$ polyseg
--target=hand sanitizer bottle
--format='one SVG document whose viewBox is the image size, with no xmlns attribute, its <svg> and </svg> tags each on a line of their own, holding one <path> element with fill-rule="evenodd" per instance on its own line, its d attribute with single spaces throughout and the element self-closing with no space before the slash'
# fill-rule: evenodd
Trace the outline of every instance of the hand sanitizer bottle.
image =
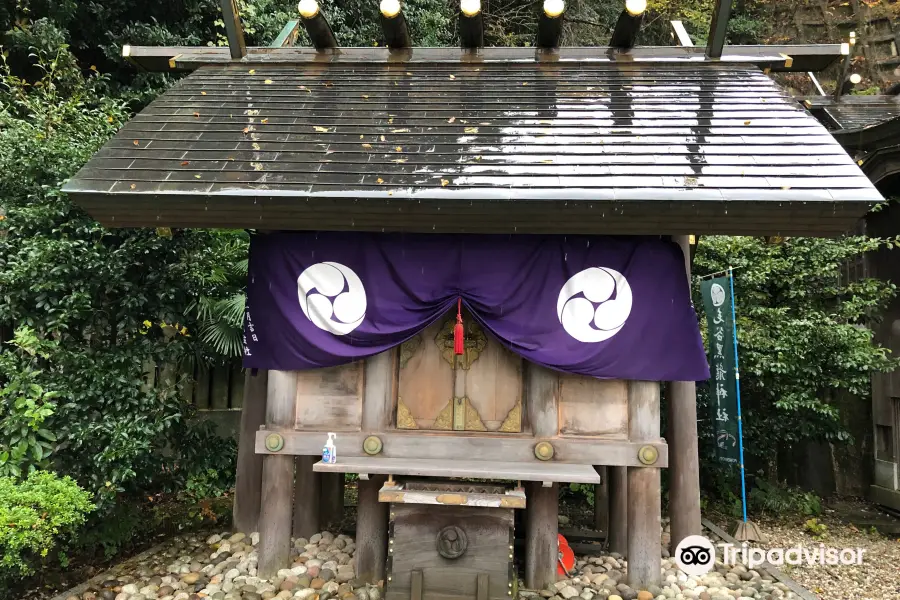
<svg viewBox="0 0 900 600">
<path fill-rule="evenodd" d="M 328 432 L 328 438 L 323 449 L 322 456 L 322 462 L 326 464 L 336 464 L 336 448 L 334 444 L 335 433 Z"/>
</svg>

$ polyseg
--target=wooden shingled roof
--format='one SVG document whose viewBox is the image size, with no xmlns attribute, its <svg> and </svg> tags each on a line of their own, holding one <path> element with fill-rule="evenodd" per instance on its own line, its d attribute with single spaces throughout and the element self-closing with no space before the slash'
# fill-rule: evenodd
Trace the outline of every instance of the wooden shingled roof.
<svg viewBox="0 0 900 600">
<path fill-rule="evenodd" d="M 699 233 L 829 235 L 847 231 L 881 197 L 859 168 L 823 126 L 754 65 L 716 63 L 655 65 L 621 62 L 309 62 L 289 65 L 213 65 L 201 67 L 172 87 L 127 124 L 63 189 L 106 226 L 174 226 L 394 231 L 626 233 L 631 234 Z"/>
</svg>

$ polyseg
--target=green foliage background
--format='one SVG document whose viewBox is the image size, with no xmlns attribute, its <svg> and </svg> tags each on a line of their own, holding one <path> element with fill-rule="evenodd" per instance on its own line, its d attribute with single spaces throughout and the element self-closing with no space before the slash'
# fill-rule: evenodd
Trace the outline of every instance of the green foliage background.
<svg viewBox="0 0 900 600">
<path fill-rule="evenodd" d="M 174 81 L 171 75 L 137 72 L 120 58 L 122 45 L 221 45 L 225 38 L 216 0 L 161 0 L 156 2 L 55 0 L 9 0 L 0 4 L 3 55 L 0 77 L 0 478 L 7 493 L 22 493 L 48 470 L 70 475 L 88 494 L 95 508 L 72 549 L 113 554 L 130 541 L 140 526 L 167 518 L 158 507 L 165 497 L 188 503 L 226 494 L 233 482 L 234 446 L 197 421 L 181 393 L 188 380 L 181 374 L 161 376 L 157 386 L 147 382 L 154 365 L 177 365 L 189 373 L 195 363 L 224 364 L 239 353 L 247 238 L 244 232 L 196 230 L 105 230 L 59 192 L 60 183 L 75 172 L 133 114 Z M 766 459 L 781 446 L 809 440 L 850 441 L 834 400 L 837 394 L 851 394 L 864 404 L 871 372 L 895 365 L 884 350 L 873 345 L 868 328 L 894 291 L 891 285 L 871 280 L 845 282 L 840 279 L 841 264 L 889 241 L 860 238 L 769 240 L 719 237 L 701 239 L 695 269 L 698 274 L 735 266 L 748 447 L 768 476 L 775 467 Z M 486 42 L 490 45 L 531 45 L 536 34 L 538 1 L 484 0 Z M 670 44 L 669 19 L 682 19 L 698 44 L 703 43 L 712 0 L 651 0 L 640 43 Z M 376 0 L 322 0 L 323 7 L 341 45 L 380 45 Z M 621 1 L 568 1 L 564 44 L 605 45 L 621 8 Z M 417 45 L 456 45 L 456 1 L 410 0 L 404 6 Z M 249 45 L 267 45 L 295 13 L 295 0 L 239 0 Z M 772 3 L 748 0 L 738 3 L 729 29 L 732 42 L 757 43 L 769 33 L 765 22 Z M 25 553 L 8 538 L 0 538 L 0 564 L 25 565 L 20 573 L 59 561 L 43 536 Z M 733 501 L 731 476 L 704 463 L 704 487 L 711 497 Z M 73 499 L 66 530 L 75 530 L 89 509 Z M 206 508 L 188 511 L 189 518 L 211 518 L 216 514 Z M 761 508 L 773 496 L 758 492 Z M 711 437 L 701 422 L 705 445 Z"/>
</svg>

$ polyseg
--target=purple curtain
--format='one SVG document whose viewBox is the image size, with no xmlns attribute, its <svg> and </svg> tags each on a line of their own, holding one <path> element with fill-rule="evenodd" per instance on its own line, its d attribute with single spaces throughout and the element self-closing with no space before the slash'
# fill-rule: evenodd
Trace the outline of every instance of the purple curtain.
<svg viewBox="0 0 900 600">
<path fill-rule="evenodd" d="M 647 380 L 706 380 L 710 375 L 684 271 L 684 258 L 677 244 L 647 237 L 402 234 L 304 232 L 257 235 L 251 241 L 244 366 L 250 368 L 297 370 L 334 366 L 377 354 L 404 342 L 456 306 L 459 297 L 478 322 L 512 351 L 533 362 L 562 371 L 596 377 Z"/>
</svg>

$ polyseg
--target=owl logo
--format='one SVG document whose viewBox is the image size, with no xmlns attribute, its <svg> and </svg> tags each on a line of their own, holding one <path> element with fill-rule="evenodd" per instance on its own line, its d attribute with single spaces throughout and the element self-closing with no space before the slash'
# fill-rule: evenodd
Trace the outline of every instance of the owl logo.
<svg viewBox="0 0 900 600">
<path fill-rule="evenodd" d="M 592 267 L 575 274 L 563 286 L 558 296 L 557 311 L 559 320 L 566 332 L 576 340 L 587 343 L 595 343 L 604 341 L 612 337 L 621 330 L 630 314 L 632 307 L 632 291 L 627 279 L 619 272 L 609 268 Z"/>
<path fill-rule="evenodd" d="M 367 305 L 367 300 L 364 286 L 356 273 L 347 266 L 334 262 L 322 262 L 309 267 L 302 272 L 297 281 L 300 306 L 305 316 L 317 327 L 336 335 L 347 335 L 357 328 L 364 321 Z"/>
</svg>

